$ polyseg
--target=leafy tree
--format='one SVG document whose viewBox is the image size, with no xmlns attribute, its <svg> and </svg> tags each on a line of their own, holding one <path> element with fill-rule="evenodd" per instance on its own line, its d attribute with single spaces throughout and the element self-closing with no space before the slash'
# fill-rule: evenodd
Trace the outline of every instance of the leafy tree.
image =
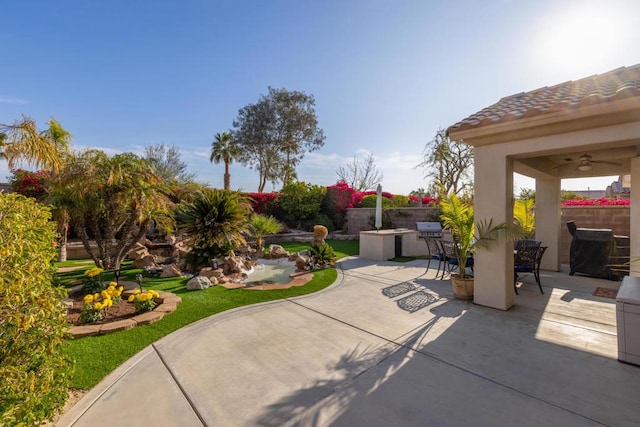
<svg viewBox="0 0 640 427">
<path fill-rule="evenodd" d="M 8 160 L 9 169 L 14 169 L 17 164 L 24 161 L 33 164 L 38 167 L 49 168 L 55 171 L 61 167 L 63 154 L 68 151 L 68 145 L 71 139 L 71 134 L 64 129 L 57 120 L 51 119 L 48 123 L 49 127 L 41 132 L 37 130 L 35 121 L 24 115 L 22 121 L 16 121 L 12 125 L 0 124 L 0 159 Z"/>
<path fill-rule="evenodd" d="M 187 172 L 187 163 L 182 161 L 178 147 L 174 146 L 167 146 L 163 143 L 144 147 L 144 158 L 148 161 L 155 167 L 157 175 L 161 177 L 165 183 L 169 184 L 174 183 L 181 184 L 186 184 L 192 182 L 195 178 L 195 174 Z"/>
<path fill-rule="evenodd" d="M 215 139 L 212 143 L 210 161 L 216 164 L 223 162 L 225 166 L 224 181 L 224 190 L 230 190 L 230 178 L 229 167 L 234 159 L 238 158 L 240 152 L 231 134 L 225 131 L 225 132 L 215 134 Z"/>
<path fill-rule="evenodd" d="M 304 226 L 314 225 L 309 223 L 319 211 L 326 191 L 326 187 L 300 182 L 296 182 L 284 186 L 281 194 L 279 198 L 279 203 L 284 215 L 285 221 L 288 224 L 300 228 Z"/>
<path fill-rule="evenodd" d="M 366 159 L 362 162 L 358 160 L 357 156 L 354 156 L 353 161 L 345 166 L 347 167 L 339 166 L 336 172 L 339 178 L 344 181 L 357 191 L 364 191 L 372 189 L 383 180 L 383 173 L 377 170 L 374 156 L 371 152 Z"/>
<path fill-rule="evenodd" d="M 56 198 L 59 208 L 68 212 L 72 223 L 85 248 L 98 267 L 106 269 L 119 269 L 121 263 L 129 251 L 147 232 L 153 221 L 168 223 L 170 202 L 166 196 L 162 180 L 149 162 L 131 153 L 124 153 L 109 158 L 104 152 L 97 150 L 90 150 L 71 156 L 59 176 L 54 180 L 51 190 L 52 196 Z M 90 243 L 94 238 L 97 248 L 93 248 Z"/>
<path fill-rule="evenodd" d="M 195 194 L 192 202 L 184 203 L 179 205 L 176 214 L 176 219 L 178 230 L 190 237 L 193 244 L 192 249 L 185 259 L 194 268 L 200 266 L 208 265 L 211 259 L 229 254 L 227 253 L 246 243 L 244 235 L 249 232 L 248 220 L 251 210 L 247 197 L 238 192 L 232 192 L 227 190 L 205 189 Z"/>
<path fill-rule="evenodd" d="M 49 419 L 63 406 L 67 396 L 71 364 L 63 351 L 66 325 L 66 312 L 60 300 L 66 292 L 51 285 L 54 272 L 52 262 L 56 252 L 54 245 L 55 231 L 49 208 L 21 195 L 0 193 L 0 379 L 0 425 L 12 426 L 38 425 L 42 421 Z"/>
<path fill-rule="evenodd" d="M 239 110 L 238 116 L 233 123 L 233 137 L 240 150 L 238 159 L 241 163 L 257 170 L 260 177 L 258 192 L 263 192 L 267 182 L 289 184 L 296 178 L 295 170 L 305 153 L 317 150 L 324 145 L 324 132 L 319 128 L 315 110 L 315 98 L 302 92 L 268 88 L 268 95 L 260 97 L 257 103 L 248 105 Z"/>
<path fill-rule="evenodd" d="M 458 195 L 472 187 L 473 147 L 467 144 L 463 141 L 454 141 L 449 139 L 445 130 L 440 129 L 432 140 L 426 144 L 423 155 L 423 161 L 416 166 L 416 168 L 423 168 L 425 172 L 425 178 L 432 178 L 433 182 L 430 192 L 438 195 L 442 197 L 452 192 Z"/>
</svg>

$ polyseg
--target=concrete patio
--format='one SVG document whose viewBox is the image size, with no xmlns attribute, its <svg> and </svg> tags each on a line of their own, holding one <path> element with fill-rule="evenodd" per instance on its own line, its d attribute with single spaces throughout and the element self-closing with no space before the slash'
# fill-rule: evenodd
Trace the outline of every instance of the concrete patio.
<svg viewBox="0 0 640 427">
<path fill-rule="evenodd" d="M 385 426 L 390 425 L 513 426 L 638 425 L 640 418 L 640 367 L 617 362 L 615 300 L 591 296 L 595 287 L 619 287 L 619 282 L 567 276 L 566 272 L 541 274 L 545 294 L 541 295 L 531 276 L 525 279 L 514 307 L 506 312 L 455 300 L 448 280 L 434 280 L 435 269 L 425 274 L 424 259 L 406 263 L 376 262 L 351 257 L 340 262 L 339 280 L 327 290 L 311 295 L 238 309 L 204 319 L 160 340 L 114 371 L 59 420 L 57 426 L 122 426 L 305 425 Z"/>
</svg>

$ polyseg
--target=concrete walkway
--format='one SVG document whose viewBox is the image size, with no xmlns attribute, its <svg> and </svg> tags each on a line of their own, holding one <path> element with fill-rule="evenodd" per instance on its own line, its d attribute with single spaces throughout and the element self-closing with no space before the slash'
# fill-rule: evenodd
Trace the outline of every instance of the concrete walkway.
<svg viewBox="0 0 640 427">
<path fill-rule="evenodd" d="M 175 332 L 140 352 L 102 381 L 59 420 L 58 426 L 279 426 L 283 425 L 404 426 L 532 426 L 637 425 L 640 421 L 640 368 L 616 361 L 615 300 L 591 296 L 585 289 L 561 287 L 562 276 L 543 277 L 543 284 L 554 283 L 542 296 L 533 284 L 523 286 L 516 307 L 505 313 L 453 299 L 449 281 L 433 280 L 433 269 L 426 274 L 421 260 L 403 264 L 350 258 L 342 261 L 338 281 L 328 289 L 312 295 L 242 308 L 212 316 Z"/>
</svg>

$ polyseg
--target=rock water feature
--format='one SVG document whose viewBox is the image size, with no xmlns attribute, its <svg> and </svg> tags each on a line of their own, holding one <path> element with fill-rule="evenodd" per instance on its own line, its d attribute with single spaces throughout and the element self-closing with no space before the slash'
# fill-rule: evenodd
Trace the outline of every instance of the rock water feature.
<svg viewBox="0 0 640 427">
<path fill-rule="evenodd" d="M 230 288 L 246 287 L 254 289 L 285 285 L 290 285 L 298 279 L 298 283 L 305 277 L 304 284 L 311 278 L 310 270 L 325 267 L 328 262 L 326 254 L 315 257 L 308 251 L 290 254 L 281 246 L 272 244 L 259 260 L 258 253 L 254 248 L 247 246 L 238 249 L 237 254 L 232 251 L 228 257 L 213 260 L 211 267 L 200 268 L 196 273 L 187 270 L 185 258 L 190 249 L 188 239 L 181 240 L 172 234 L 163 239 L 145 240 L 138 243 L 127 255 L 134 260 L 132 266 L 145 269 L 149 274 L 161 277 L 191 277 L 186 286 L 190 290 L 204 289 L 218 284 Z M 313 238 L 314 254 L 319 248 L 324 248 L 328 230 L 325 226 L 315 225 Z"/>
<path fill-rule="evenodd" d="M 305 274 L 310 277 L 303 282 L 310 280 L 311 260 L 310 254 L 307 250 L 300 253 L 290 254 L 281 245 L 270 245 L 263 258 L 258 259 L 256 250 L 249 247 L 238 248 L 237 254 L 233 252 L 227 258 L 214 260 L 212 267 L 203 267 L 195 274 L 188 271 L 184 259 L 190 248 L 186 241 L 179 240 L 174 236 L 168 236 L 164 241 L 153 241 L 145 240 L 139 243 L 129 252 L 128 257 L 133 259 L 133 267 L 142 268 L 151 275 L 162 277 L 191 277 L 185 287 L 190 290 L 201 290 L 212 286 L 221 285 L 228 288 L 248 287 L 256 289 L 266 285 L 271 286 L 289 285 L 293 280 Z"/>
</svg>

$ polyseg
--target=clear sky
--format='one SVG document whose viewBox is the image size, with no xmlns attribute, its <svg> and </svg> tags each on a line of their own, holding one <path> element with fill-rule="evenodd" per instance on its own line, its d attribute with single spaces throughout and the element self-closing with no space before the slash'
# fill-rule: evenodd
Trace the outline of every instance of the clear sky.
<svg viewBox="0 0 640 427">
<path fill-rule="evenodd" d="M 0 123 L 11 123 L 25 115 L 33 117 L 42 128 L 51 116 L 73 134 L 73 148 L 97 147 L 109 153 L 132 151 L 142 155 L 144 146 L 162 143 L 178 146 L 190 169 L 202 181 L 222 188 L 224 167 L 208 162 L 214 133 L 230 129 L 239 109 L 266 94 L 268 86 L 314 94 L 319 124 L 327 136 L 323 149 L 307 155 L 298 169 L 299 180 L 322 185 L 335 184 L 337 167 L 373 152 L 386 191 L 403 195 L 429 184 L 414 166 L 421 161 L 424 146 L 440 128 L 445 128 L 505 96 L 640 63 L 640 0 L 486 0 L 482 1 L 374 0 L 253 0 L 138 0 L 80 1 L 2 0 L 0 34 Z M 258 173 L 234 163 L 231 169 L 231 188 L 254 192 L 258 187 Z M 613 179 L 609 177 L 597 180 L 563 182 L 564 189 L 604 189 Z M 516 177 L 516 187 L 533 187 L 533 181 Z M 8 175 L 6 164 L 0 161 L 0 182 Z"/>
</svg>

